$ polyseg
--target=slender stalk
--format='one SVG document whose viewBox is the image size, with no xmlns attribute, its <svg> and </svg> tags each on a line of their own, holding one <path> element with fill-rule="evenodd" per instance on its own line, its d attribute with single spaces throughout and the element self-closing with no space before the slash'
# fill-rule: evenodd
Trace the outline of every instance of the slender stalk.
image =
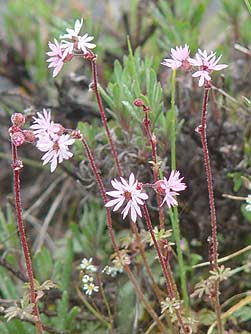
<svg viewBox="0 0 251 334">
<path fill-rule="evenodd" d="M 149 108 L 144 105 L 143 106 L 143 111 L 145 112 L 144 123 L 145 130 L 151 146 L 152 151 L 153 169 L 154 182 L 156 183 L 159 179 L 159 167 L 157 163 L 157 143 L 155 135 L 152 133 L 150 125 L 150 121 L 148 115 Z M 157 195 L 157 202 L 159 210 L 159 216 L 160 228 L 164 230 L 165 228 L 164 216 L 163 209 L 161 205 L 161 196 L 158 192 Z"/>
<path fill-rule="evenodd" d="M 156 322 L 160 330 L 164 332 L 166 331 L 164 326 L 151 306 L 147 301 L 144 296 L 144 294 L 141 289 L 137 281 L 130 268 L 128 264 L 123 264 L 123 267 L 128 276 L 132 283 L 138 295 L 145 307 L 148 312 Z M 87 156 L 91 166 L 91 168 L 98 184 L 100 192 L 104 202 L 105 203 L 108 201 L 105 189 L 97 168 L 95 162 L 94 158 L 86 140 L 83 136 L 81 140 L 83 145 Z M 111 215 L 109 208 L 106 208 L 107 225 L 110 237 L 113 247 L 119 258 L 121 261 L 121 257 L 118 245 L 117 245 L 114 233 L 113 231 Z"/>
<path fill-rule="evenodd" d="M 144 216 L 150 233 L 154 243 L 155 249 L 156 249 L 160 264 L 166 281 L 166 285 L 168 293 L 169 298 L 172 299 L 177 297 L 173 288 L 173 284 L 172 273 L 167 271 L 167 268 L 163 259 L 160 248 L 156 239 L 150 217 L 146 204 L 144 204 L 143 207 Z M 176 309 L 176 313 L 178 322 L 180 326 L 184 333 L 186 333 L 186 329 L 184 324 L 180 310 L 181 309 Z"/>
<path fill-rule="evenodd" d="M 39 334 L 43 333 L 43 329 L 41 321 L 37 302 L 35 289 L 34 282 L 34 278 L 31 260 L 24 227 L 22 215 L 21 195 L 20 190 L 20 170 L 23 164 L 18 159 L 17 151 L 17 147 L 12 143 L 12 162 L 14 182 L 15 204 L 16 210 L 16 214 L 19 232 L 20 239 L 24 254 L 27 273 L 29 281 L 30 289 L 30 300 L 34 305 L 33 310 L 33 314 L 36 318 L 36 323 L 37 331 Z"/>
<path fill-rule="evenodd" d="M 205 87 L 202 107 L 201 120 L 201 124 L 199 130 L 200 135 L 202 144 L 205 168 L 206 172 L 209 200 L 211 220 L 211 230 L 212 238 L 211 240 L 212 252 L 211 256 L 212 266 L 214 270 L 218 270 L 218 248 L 217 233 L 216 212 L 215 207 L 213 185 L 212 178 L 212 174 L 211 170 L 209 153 L 208 149 L 206 131 L 206 118 L 208 98 L 210 89 L 211 88 Z M 218 333 L 221 334 L 224 332 L 221 316 L 221 309 L 219 299 L 219 281 L 215 281 L 214 301 L 214 305 L 217 319 Z"/>
<path fill-rule="evenodd" d="M 145 252 L 144 247 L 141 242 L 140 237 L 138 230 L 137 225 L 131 221 L 131 227 L 135 235 L 136 240 L 142 259 L 144 265 L 149 278 L 152 284 L 152 287 L 155 294 L 160 304 L 163 299 L 162 296 L 162 292 L 159 288 L 154 279 L 152 271 L 148 262 L 146 256 Z"/>
<path fill-rule="evenodd" d="M 77 292 L 77 294 L 89 311 L 98 319 L 105 325 L 109 328 L 108 329 L 110 328 L 110 324 L 101 313 L 94 308 L 86 299 L 77 286 L 75 286 L 75 288 Z"/>
<path fill-rule="evenodd" d="M 102 283 L 100 278 L 98 274 L 98 281 L 100 289 L 104 303 L 106 307 L 109 319 L 110 324 L 109 331 L 110 329 L 110 334 L 113 334 L 113 319 L 111 311 L 108 300 L 107 299 Z"/>
<path fill-rule="evenodd" d="M 117 152 L 115 148 L 107 122 L 103 105 L 99 92 L 98 87 L 98 81 L 97 70 L 96 57 L 93 53 L 91 58 L 91 56 L 90 55 L 91 67 L 92 67 L 93 81 L 92 88 L 95 94 L 99 109 L 102 122 L 106 132 L 108 140 L 110 144 L 112 152 L 119 175 L 122 176 L 122 172 Z"/>
<path fill-rule="evenodd" d="M 185 308 L 187 312 L 189 308 L 189 301 L 187 289 L 186 273 L 183 256 L 181 248 L 181 242 L 180 231 L 178 213 L 178 208 L 174 207 L 172 216 L 170 215 L 174 234 L 177 252 L 179 268 L 181 285 L 182 295 L 184 302 Z M 172 70 L 171 87 L 171 131 L 170 135 L 171 147 L 171 168 L 174 172 L 176 169 L 176 117 L 175 106 L 176 84 L 176 69 Z"/>
</svg>

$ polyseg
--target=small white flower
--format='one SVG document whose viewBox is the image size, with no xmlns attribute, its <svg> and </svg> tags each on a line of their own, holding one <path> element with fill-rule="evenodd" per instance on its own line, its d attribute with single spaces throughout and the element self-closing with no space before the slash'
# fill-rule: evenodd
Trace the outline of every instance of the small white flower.
<svg viewBox="0 0 251 334">
<path fill-rule="evenodd" d="M 56 168 L 58 163 L 62 163 L 64 161 L 62 160 L 67 160 L 73 156 L 73 155 L 69 150 L 69 146 L 73 144 L 75 140 L 68 135 L 69 134 L 59 136 L 57 135 L 50 135 L 46 134 L 44 135 L 39 137 L 39 138 L 36 145 L 39 150 L 46 153 L 42 156 L 43 164 L 44 165 L 48 163 L 52 163 L 50 168 L 51 172 L 54 172 Z"/>
<path fill-rule="evenodd" d="M 104 273 L 109 276 L 114 277 L 116 277 L 118 273 L 119 273 L 123 272 L 123 268 L 119 268 L 110 266 L 105 266 L 103 270 L 101 271 Z"/>
<path fill-rule="evenodd" d="M 246 199 L 246 204 L 247 202 L 246 209 L 247 211 L 251 211 L 251 195 L 248 195 Z"/>
<path fill-rule="evenodd" d="M 92 257 L 88 260 L 89 259 L 85 258 L 81 261 L 80 268 L 86 271 L 88 271 L 92 273 L 98 272 L 97 271 L 97 267 L 94 265 L 92 263 L 93 258 Z"/>
<path fill-rule="evenodd" d="M 93 282 L 93 277 L 92 277 L 88 275 L 84 275 L 82 279 L 82 282 L 86 284 L 86 283 Z"/>
<path fill-rule="evenodd" d="M 89 283 L 84 284 L 83 289 L 85 292 L 85 294 L 90 296 L 90 294 L 91 296 L 93 292 L 97 292 L 99 291 L 99 287 L 97 286 L 95 286 L 95 284 L 91 282 Z"/>
<path fill-rule="evenodd" d="M 140 209 L 140 205 L 144 205 L 144 200 L 148 200 L 148 195 L 141 192 L 142 187 L 135 178 L 134 174 L 131 172 L 128 183 L 123 177 L 120 176 L 121 182 L 115 179 L 110 182 L 115 190 L 116 191 L 111 191 L 107 192 L 108 195 L 115 198 L 105 204 L 106 207 L 110 207 L 114 206 L 113 211 L 117 211 L 126 201 L 126 205 L 122 211 L 123 219 L 127 216 L 130 211 L 130 216 L 133 222 L 136 222 L 137 216 L 143 217 Z"/>
</svg>

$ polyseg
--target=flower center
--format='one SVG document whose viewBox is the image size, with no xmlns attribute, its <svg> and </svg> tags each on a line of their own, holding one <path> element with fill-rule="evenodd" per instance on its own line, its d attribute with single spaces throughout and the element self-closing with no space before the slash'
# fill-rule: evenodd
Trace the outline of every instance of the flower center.
<svg viewBox="0 0 251 334">
<path fill-rule="evenodd" d="M 59 145 L 57 141 L 55 142 L 54 142 L 53 146 L 53 150 L 57 152 L 58 152 L 59 148 Z"/>
<path fill-rule="evenodd" d="M 127 200 L 131 200 L 132 198 L 131 192 L 127 191 L 125 191 L 124 194 L 125 199 Z"/>
</svg>

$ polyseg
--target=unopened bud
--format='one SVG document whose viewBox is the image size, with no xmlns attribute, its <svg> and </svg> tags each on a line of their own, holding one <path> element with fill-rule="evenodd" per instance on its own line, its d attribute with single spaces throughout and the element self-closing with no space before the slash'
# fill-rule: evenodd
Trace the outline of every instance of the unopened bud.
<svg viewBox="0 0 251 334">
<path fill-rule="evenodd" d="M 77 139 L 81 139 L 82 137 L 81 132 L 78 130 L 72 130 L 71 135 L 72 138 Z"/>
<path fill-rule="evenodd" d="M 138 181 L 136 188 L 137 190 L 141 190 L 143 187 L 143 183 L 139 182 Z"/>
<path fill-rule="evenodd" d="M 54 133 L 60 136 L 64 133 L 65 129 L 61 124 L 57 123 L 55 123 L 54 125 L 53 123 L 53 127 L 52 129 L 53 133 Z"/>
<path fill-rule="evenodd" d="M 17 171 L 23 168 L 23 164 L 21 160 L 16 160 L 12 165 L 13 170 Z"/>
<path fill-rule="evenodd" d="M 20 131 L 18 132 L 16 132 L 12 134 L 11 139 L 13 144 L 18 147 L 19 146 L 20 146 L 25 142 L 25 138 L 22 132 Z"/>
<path fill-rule="evenodd" d="M 24 125 L 25 123 L 25 116 L 23 114 L 19 113 L 14 113 L 11 117 L 11 121 L 14 126 L 20 127 Z"/>
<path fill-rule="evenodd" d="M 36 139 L 34 132 L 31 130 L 23 130 L 23 134 L 26 142 L 33 143 L 37 140 Z"/>
<path fill-rule="evenodd" d="M 144 107 L 144 102 L 139 98 L 138 98 L 134 100 L 134 105 L 138 107 Z"/>
<path fill-rule="evenodd" d="M 162 180 L 160 180 L 156 182 L 153 186 L 154 190 L 158 193 L 160 194 L 164 194 L 165 191 L 164 190 L 162 186 L 164 183 L 164 181 Z"/>
<path fill-rule="evenodd" d="M 97 55 L 96 55 L 90 51 L 89 51 L 84 54 L 84 58 L 91 61 L 96 61 L 97 57 Z"/>
</svg>

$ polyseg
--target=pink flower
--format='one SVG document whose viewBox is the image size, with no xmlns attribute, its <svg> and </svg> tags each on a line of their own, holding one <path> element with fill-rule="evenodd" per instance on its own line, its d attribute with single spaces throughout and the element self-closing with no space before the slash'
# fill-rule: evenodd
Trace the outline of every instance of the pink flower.
<svg viewBox="0 0 251 334">
<path fill-rule="evenodd" d="M 83 19 L 81 19 L 81 22 L 78 18 L 75 22 L 74 27 L 74 29 L 66 28 L 67 34 L 65 34 L 59 37 L 62 39 L 73 39 L 74 37 L 77 38 L 81 29 L 81 28 L 83 24 Z"/>
<path fill-rule="evenodd" d="M 133 222 L 136 222 L 137 216 L 143 217 L 140 209 L 140 205 L 144 205 L 144 200 L 148 200 L 148 195 L 141 192 L 142 187 L 135 178 L 134 174 L 131 172 L 128 183 L 123 177 L 120 176 L 121 182 L 115 179 L 111 181 L 112 186 L 116 190 L 107 192 L 108 195 L 114 198 L 105 204 L 106 207 L 113 207 L 114 205 L 113 211 L 117 211 L 125 202 L 127 204 L 122 211 L 123 219 L 129 214 Z"/>
<path fill-rule="evenodd" d="M 171 58 L 164 59 L 164 60 L 161 64 L 169 67 L 173 69 L 183 68 L 183 69 L 187 70 L 190 68 L 189 57 L 190 52 L 189 48 L 187 44 L 186 43 L 184 47 L 180 46 L 177 46 L 176 49 L 171 48 Z"/>
<path fill-rule="evenodd" d="M 204 85 L 206 82 L 206 84 L 211 81 L 211 77 L 210 74 L 214 71 L 218 71 L 226 68 L 229 65 L 223 64 L 218 64 L 221 58 L 221 56 L 219 56 L 216 60 L 216 53 L 211 51 L 212 52 L 208 55 L 206 50 L 203 51 L 199 49 L 195 56 L 195 59 L 190 58 L 190 61 L 189 59 L 191 65 L 200 67 L 200 70 L 195 72 L 192 76 L 195 77 L 200 77 L 199 81 L 199 85 L 200 87 Z"/>
<path fill-rule="evenodd" d="M 82 36 L 79 35 L 81 28 L 83 24 L 83 19 L 80 20 L 76 20 L 74 25 L 74 29 L 72 29 L 66 28 L 67 34 L 60 36 L 61 40 L 62 38 L 62 47 L 67 54 L 72 54 L 74 50 L 74 49 L 83 51 L 85 55 L 88 51 L 88 49 L 92 49 L 96 47 L 96 45 L 92 43 L 89 42 L 95 38 L 92 36 L 88 36 L 88 34 L 87 33 Z M 63 40 L 65 39 L 69 39 L 71 41 Z"/>
<path fill-rule="evenodd" d="M 58 43 L 58 42 L 55 38 L 54 40 L 54 44 L 51 42 L 48 43 L 48 47 L 52 50 L 46 53 L 49 57 L 46 61 L 50 63 L 48 66 L 48 68 L 54 67 L 53 73 L 53 77 L 57 77 L 55 76 L 59 73 L 63 66 L 65 60 L 68 53 L 67 51 L 63 50 L 62 45 Z"/>
<path fill-rule="evenodd" d="M 46 153 L 42 156 L 43 164 L 44 165 L 48 163 L 52 163 L 50 168 L 51 172 L 54 172 L 56 168 L 58 163 L 62 163 L 64 159 L 67 160 L 73 156 L 73 155 L 69 150 L 69 146 L 73 144 L 75 140 L 71 138 L 68 134 L 59 136 L 60 135 L 47 135 L 49 134 L 39 137 L 39 140 L 38 140 L 36 145 L 39 150 Z"/>
<path fill-rule="evenodd" d="M 186 189 L 186 185 L 182 182 L 183 178 L 184 177 L 180 178 L 180 172 L 178 171 L 172 171 L 168 179 L 167 180 L 164 176 L 164 179 L 156 182 L 155 187 L 160 193 L 164 195 L 164 198 L 161 204 L 161 206 L 166 202 L 169 208 L 170 208 L 179 204 L 178 203 L 175 197 L 175 196 L 179 195 L 179 192 L 184 190 Z"/>
<path fill-rule="evenodd" d="M 34 132 L 34 133 L 37 138 L 41 136 L 46 135 L 56 134 L 60 132 L 62 132 L 61 131 L 63 127 L 59 124 L 55 124 L 51 119 L 51 112 L 46 110 L 44 107 L 43 112 L 44 113 L 37 113 L 38 117 L 33 117 L 34 121 L 33 125 L 30 126 L 30 127 Z"/>
</svg>

